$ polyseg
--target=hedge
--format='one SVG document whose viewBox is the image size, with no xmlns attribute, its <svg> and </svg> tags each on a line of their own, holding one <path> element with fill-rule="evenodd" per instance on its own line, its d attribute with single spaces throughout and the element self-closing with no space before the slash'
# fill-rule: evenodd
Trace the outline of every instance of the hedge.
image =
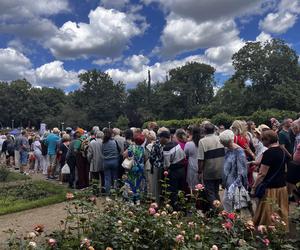
<svg viewBox="0 0 300 250">
<path fill-rule="evenodd" d="M 254 121 L 257 125 L 264 124 L 270 126 L 270 118 L 274 117 L 280 121 L 286 118 L 296 119 L 298 112 L 273 109 L 269 109 L 267 110 L 259 110 L 248 116 L 233 116 L 227 113 L 220 113 L 213 116 L 209 119 L 205 118 L 198 118 L 179 120 L 160 120 L 156 121 L 159 127 L 178 128 L 186 128 L 191 125 L 201 124 L 203 121 L 208 120 L 214 124 L 218 126 L 222 124 L 228 129 L 234 120 L 243 120 L 250 121 L 248 120 Z M 143 127 L 146 128 L 150 121 L 144 123 Z"/>
</svg>

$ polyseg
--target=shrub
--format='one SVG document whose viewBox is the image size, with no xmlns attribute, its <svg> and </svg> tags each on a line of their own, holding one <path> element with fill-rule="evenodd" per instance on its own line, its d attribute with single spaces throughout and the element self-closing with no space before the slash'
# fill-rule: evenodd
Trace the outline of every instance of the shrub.
<svg viewBox="0 0 300 250">
<path fill-rule="evenodd" d="M 298 249 L 299 245 L 297 238 L 291 246 L 292 239 L 287 239 L 283 223 L 279 217 L 272 227 L 262 226 L 256 230 L 251 220 L 244 221 L 238 213 L 228 213 L 222 210 L 219 201 L 214 203 L 216 207 L 209 212 L 209 216 L 205 216 L 192 205 L 197 201 L 201 202 L 201 195 L 202 189 L 198 189 L 189 199 L 182 198 L 181 204 L 186 206 L 181 213 L 174 211 L 167 201 L 160 207 L 155 203 L 146 202 L 137 207 L 117 198 L 104 204 L 104 208 L 98 209 L 95 202 L 95 197 L 86 191 L 86 195 L 74 194 L 68 193 L 66 197 L 68 198 L 67 209 L 68 215 L 65 221 L 61 221 L 62 229 L 48 235 L 44 234 L 34 241 L 38 245 L 38 249 L 158 249 L 164 250 L 173 249 L 270 249 L 278 250 L 283 249 Z M 25 246 L 29 244 L 29 240 L 25 241 L 19 238 L 11 237 L 9 243 L 12 250 L 16 246 Z"/>
<path fill-rule="evenodd" d="M 249 116 L 233 116 L 225 112 L 216 114 L 209 119 L 203 118 L 199 118 L 180 120 L 160 120 L 156 122 L 160 127 L 163 126 L 170 128 L 172 127 L 177 128 L 185 128 L 191 125 L 201 124 L 204 120 L 210 120 L 214 124 L 218 126 L 222 124 L 227 128 L 229 128 L 234 120 L 243 120 L 247 121 L 250 120 L 254 121 L 257 125 L 264 124 L 270 126 L 270 118 L 274 117 L 280 121 L 281 121 L 285 118 L 290 118 L 294 119 L 297 117 L 297 113 L 293 111 L 289 111 L 273 109 L 267 110 L 259 110 L 255 112 Z M 148 123 L 147 121 L 142 127 L 147 127 Z"/>
</svg>

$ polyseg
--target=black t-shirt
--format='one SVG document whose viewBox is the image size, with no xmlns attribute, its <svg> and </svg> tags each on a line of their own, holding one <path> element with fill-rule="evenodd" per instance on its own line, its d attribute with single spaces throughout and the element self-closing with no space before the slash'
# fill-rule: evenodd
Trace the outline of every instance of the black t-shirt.
<svg viewBox="0 0 300 250">
<path fill-rule="evenodd" d="M 264 181 L 266 181 L 272 178 L 270 182 L 267 186 L 269 188 L 278 188 L 286 186 L 285 175 L 285 165 L 286 159 L 285 154 L 281 148 L 279 147 L 272 147 L 270 148 L 264 152 L 261 163 L 262 164 L 269 166 L 269 169 L 266 176 L 265 175 Z M 277 172 L 276 176 L 273 175 Z M 284 160 L 282 159 L 285 158 Z"/>
</svg>

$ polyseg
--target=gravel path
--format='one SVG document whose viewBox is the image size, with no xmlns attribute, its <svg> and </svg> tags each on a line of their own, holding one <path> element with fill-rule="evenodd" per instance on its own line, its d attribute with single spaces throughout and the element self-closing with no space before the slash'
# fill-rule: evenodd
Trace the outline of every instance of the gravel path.
<svg viewBox="0 0 300 250">
<path fill-rule="evenodd" d="M 7 233 L 3 232 L 9 229 L 15 230 L 17 235 L 21 235 L 33 230 L 34 225 L 39 224 L 44 224 L 46 232 L 50 232 L 54 230 L 59 228 L 60 219 L 61 220 L 65 219 L 66 215 L 66 211 L 64 210 L 65 206 L 65 202 L 56 204 L 24 211 L 19 212 L 11 214 L 0 216 L 0 249 L 3 249 L 3 245 L 1 246 L 9 236 Z"/>
</svg>

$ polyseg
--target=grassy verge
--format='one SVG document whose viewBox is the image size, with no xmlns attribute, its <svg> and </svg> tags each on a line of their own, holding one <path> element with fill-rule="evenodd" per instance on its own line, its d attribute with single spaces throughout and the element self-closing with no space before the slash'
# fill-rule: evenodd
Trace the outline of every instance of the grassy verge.
<svg viewBox="0 0 300 250">
<path fill-rule="evenodd" d="M 15 186 L 2 186 L 0 189 L 0 215 L 8 214 L 25 210 L 44 206 L 61 202 L 65 200 L 65 195 L 68 190 L 66 187 L 53 183 L 45 181 L 29 181 L 25 183 Z"/>
<path fill-rule="evenodd" d="M 14 181 L 27 180 L 31 178 L 27 176 L 16 172 L 12 172 L 8 169 L 6 167 L 0 166 L 0 183 L 7 182 L 12 182 Z"/>
</svg>

